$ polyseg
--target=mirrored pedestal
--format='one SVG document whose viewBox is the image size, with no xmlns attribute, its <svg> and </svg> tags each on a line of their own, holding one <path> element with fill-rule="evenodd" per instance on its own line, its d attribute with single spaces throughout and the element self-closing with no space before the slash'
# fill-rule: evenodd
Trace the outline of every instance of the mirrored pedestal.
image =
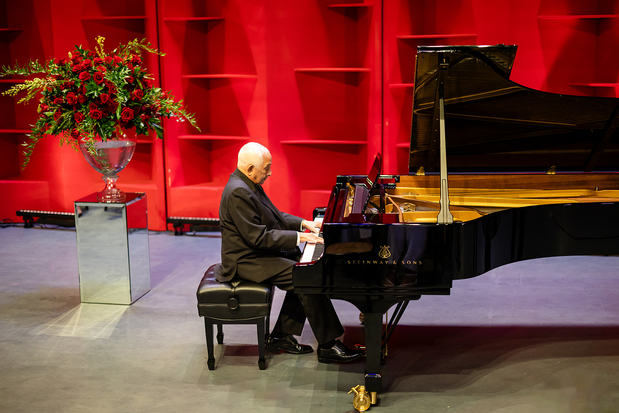
<svg viewBox="0 0 619 413">
<path fill-rule="evenodd" d="M 121 304 L 130 305 L 150 290 L 150 272 L 147 215 L 147 201 L 145 193 L 126 193 L 126 200 L 121 203 L 106 203 L 98 202 L 96 193 L 75 201 L 75 213 L 80 289 L 81 302 L 86 303 Z"/>
</svg>

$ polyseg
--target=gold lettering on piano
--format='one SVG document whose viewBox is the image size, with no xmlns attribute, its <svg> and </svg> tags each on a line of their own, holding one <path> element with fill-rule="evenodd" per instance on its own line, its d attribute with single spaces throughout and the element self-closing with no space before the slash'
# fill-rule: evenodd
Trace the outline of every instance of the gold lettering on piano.
<svg viewBox="0 0 619 413">
<path fill-rule="evenodd" d="M 350 259 L 345 261 L 345 264 L 350 265 L 365 265 L 369 264 L 390 265 L 422 265 L 422 260 L 382 260 L 366 259 L 350 260 Z"/>
</svg>

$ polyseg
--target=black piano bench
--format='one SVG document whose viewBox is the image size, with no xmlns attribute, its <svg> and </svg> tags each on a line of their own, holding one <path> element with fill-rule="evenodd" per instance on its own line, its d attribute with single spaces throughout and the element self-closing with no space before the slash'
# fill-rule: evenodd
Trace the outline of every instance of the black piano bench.
<svg viewBox="0 0 619 413">
<path fill-rule="evenodd" d="M 223 324 L 256 324 L 258 341 L 259 357 L 258 365 L 261 370 L 266 369 L 266 361 L 265 357 L 266 345 L 269 329 L 269 318 L 273 294 L 271 286 L 238 279 L 228 282 L 217 282 L 217 275 L 221 268 L 221 264 L 217 263 L 209 267 L 203 276 L 197 291 L 198 310 L 199 316 L 204 317 L 208 358 L 207 363 L 209 370 L 214 370 L 215 366 L 213 343 L 213 325 L 217 324 L 217 344 L 223 344 Z"/>
</svg>

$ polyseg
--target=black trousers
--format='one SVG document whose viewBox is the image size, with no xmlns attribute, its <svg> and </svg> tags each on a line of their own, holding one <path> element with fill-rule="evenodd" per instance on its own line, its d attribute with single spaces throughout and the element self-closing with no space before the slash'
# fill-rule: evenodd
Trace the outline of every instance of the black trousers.
<svg viewBox="0 0 619 413">
<path fill-rule="evenodd" d="M 335 339 L 344 333 L 344 330 L 335 311 L 330 299 L 323 295 L 297 295 L 294 291 L 292 280 L 292 267 L 268 279 L 267 282 L 285 291 L 286 295 L 279 314 L 278 319 L 271 334 L 275 336 L 294 335 L 301 335 L 306 318 L 307 319 L 319 344 L 323 344 Z"/>
</svg>

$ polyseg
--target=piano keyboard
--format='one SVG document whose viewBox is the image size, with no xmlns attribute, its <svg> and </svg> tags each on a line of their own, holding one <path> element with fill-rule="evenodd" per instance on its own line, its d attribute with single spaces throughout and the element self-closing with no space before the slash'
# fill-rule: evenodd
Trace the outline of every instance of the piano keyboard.
<svg viewBox="0 0 619 413">
<path fill-rule="evenodd" d="M 324 244 L 306 243 L 300 262 L 305 263 L 314 261 L 320 258 L 324 251 Z M 313 221 L 321 225 L 323 217 L 318 217 Z M 321 232 L 318 236 L 322 236 Z"/>
<path fill-rule="evenodd" d="M 314 261 L 320 258 L 324 251 L 324 244 L 314 244 L 306 243 L 305 250 L 304 248 L 303 254 L 300 261 L 301 263 L 305 263 Z"/>
</svg>

